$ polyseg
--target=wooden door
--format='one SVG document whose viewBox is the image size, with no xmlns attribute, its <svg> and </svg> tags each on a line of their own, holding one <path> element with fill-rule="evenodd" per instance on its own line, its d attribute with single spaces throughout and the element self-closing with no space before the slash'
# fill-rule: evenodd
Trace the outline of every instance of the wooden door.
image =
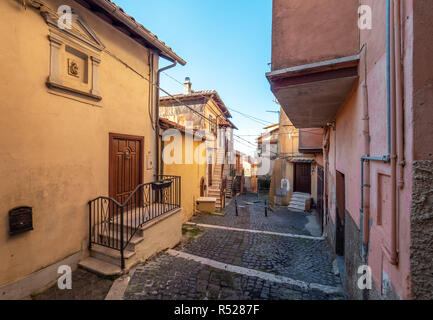
<svg viewBox="0 0 433 320">
<path fill-rule="evenodd" d="M 337 199 L 336 207 L 337 211 L 336 220 L 336 254 L 340 256 L 344 256 L 345 246 L 345 175 L 337 171 L 336 174 L 336 201 Z"/>
<path fill-rule="evenodd" d="M 324 208 L 324 171 L 322 166 L 318 165 L 317 166 L 317 171 L 318 169 L 317 176 L 317 207 L 319 223 L 321 227 L 323 233 L 323 228 Z"/>
<path fill-rule="evenodd" d="M 122 204 L 125 202 L 138 185 L 142 184 L 143 176 L 143 159 L 144 137 L 116 134 L 110 134 L 109 155 L 109 193 L 111 198 L 113 198 Z"/>
<path fill-rule="evenodd" d="M 209 163 L 208 166 L 208 185 L 211 186 L 212 186 L 212 179 L 213 171 L 213 167 L 212 163 Z"/>
<path fill-rule="evenodd" d="M 295 175 L 295 180 L 294 178 L 295 183 L 294 190 L 295 192 L 299 192 L 311 194 L 311 164 L 303 163 L 295 163 L 295 169 L 294 167 Z"/>
<path fill-rule="evenodd" d="M 200 197 L 204 197 L 205 195 L 205 178 L 202 177 L 200 183 Z"/>
</svg>

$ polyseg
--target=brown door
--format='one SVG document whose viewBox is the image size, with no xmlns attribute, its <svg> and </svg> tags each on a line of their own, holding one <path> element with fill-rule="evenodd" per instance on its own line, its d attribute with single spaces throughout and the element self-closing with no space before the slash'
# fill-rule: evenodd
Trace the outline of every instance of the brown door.
<svg viewBox="0 0 433 320">
<path fill-rule="evenodd" d="M 336 254 L 340 256 L 344 256 L 345 246 L 345 175 L 337 171 L 336 174 L 336 196 L 337 204 L 336 202 L 337 207 L 336 226 Z"/>
<path fill-rule="evenodd" d="M 208 166 L 208 185 L 211 186 L 212 186 L 212 177 L 213 167 L 212 163 L 209 163 Z"/>
<path fill-rule="evenodd" d="M 323 231 L 323 225 L 324 205 L 324 171 L 322 166 L 318 165 L 317 166 L 317 171 L 318 169 L 317 176 L 317 208 L 318 214 L 319 224 L 322 228 L 322 233 Z"/>
<path fill-rule="evenodd" d="M 295 192 L 299 192 L 311 194 L 311 164 L 301 163 L 295 163 L 295 169 L 294 167 L 295 175 L 295 180 L 294 178 L 295 183 L 294 190 Z"/>
<path fill-rule="evenodd" d="M 205 179 L 203 178 L 201 178 L 200 185 L 200 197 L 204 197 L 205 195 Z"/>
<path fill-rule="evenodd" d="M 138 185 L 142 183 L 143 169 L 143 153 L 144 137 L 140 137 L 120 134 L 110 134 L 109 175 L 109 193 L 111 198 L 113 198 L 122 204 L 125 202 Z"/>
</svg>

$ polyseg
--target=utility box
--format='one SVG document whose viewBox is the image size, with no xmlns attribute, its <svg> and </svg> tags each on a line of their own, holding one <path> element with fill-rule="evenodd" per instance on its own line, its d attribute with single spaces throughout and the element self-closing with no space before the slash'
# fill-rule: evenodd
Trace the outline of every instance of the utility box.
<svg viewBox="0 0 433 320">
<path fill-rule="evenodd" d="M 216 212 L 216 198 L 208 197 L 201 197 L 197 199 L 197 210 L 203 212 L 212 213 Z"/>
</svg>

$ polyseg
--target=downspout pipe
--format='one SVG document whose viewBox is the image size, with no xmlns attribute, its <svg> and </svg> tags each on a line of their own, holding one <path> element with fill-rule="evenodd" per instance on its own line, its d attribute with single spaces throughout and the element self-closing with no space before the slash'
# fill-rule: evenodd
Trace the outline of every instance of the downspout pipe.
<svg viewBox="0 0 433 320">
<path fill-rule="evenodd" d="M 157 73 L 156 96 L 156 115 L 155 119 L 156 137 L 156 174 L 159 175 L 163 174 L 162 156 L 160 160 L 160 129 L 159 118 L 160 96 L 160 92 L 159 94 L 160 88 L 160 76 L 162 72 L 175 67 L 176 65 L 177 67 L 177 61 L 175 60 L 174 59 L 173 63 L 167 66 L 160 69 L 158 69 Z"/>
<path fill-rule="evenodd" d="M 390 28 L 391 24 L 391 0 L 386 0 L 386 92 L 387 114 L 387 154 L 380 157 L 374 156 L 370 156 L 369 151 L 365 150 L 369 153 L 361 157 L 361 194 L 360 217 L 361 221 L 360 224 L 360 230 L 361 246 L 360 253 L 362 261 L 366 264 L 368 259 L 368 248 L 370 224 L 370 214 L 369 210 L 363 210 L 370 204 L 365 204 L 364 189 L 371 186 L 365 186 L 365 172 L 364 167 L 366 162 L 377 162 L 390 163 L 391 159 L 391 32 Z M 369 114 L 365 112 L 364 119 L 369 119 Z M 365 82 L 367 79 L 367 69 L 365 76 Z"/>
<path fill-rule="evenodd" d="M 396 100 L 397 126 L 397 154 L 399 169 L 398 185 L 399 189 L 403 189 L 405 184 L 404 179 L 404 169 L 406 165 L 404 150 L 404 100 L 403 96 L 404 92 L 403 75 L 403 63 L 402 59 L 403 53 L 402 51 L 404 38 L 402 22 L 403 12 L 403 7 L 400 0 L 396 0 L 395 15 L 396 26 L 395 33 L 395 52 L 396 74 L 395 78 L 396 86 Z"/>
<path fill-rule="evenodd" d="M 397 184 L 396 171 L 397 173 L 396 136 L 397 131 L 396 118 L 396 99 L 394 93 L 399 92 L 395 85 L 395 69 L 390 67 L 395 64 L 395 49 L 396 51 L 394 40 L 397 40 L 391 32 L 391 26 L 395 30 L 395 22 L 401 23 L 392 15 L 392 11 L 397 17 L 397 12 L 393 11 L 400 8 L 400 3 L 390 2 L 393 0 L 386 0 L 386 59 L 387 105 L 387 130 L 388 134 L 387 145 L 387 155 L 380 157 L 376 157 L 368 155 L 361 157 L 361 207 L 360 211 L 361 217 L 361 237 L 363 245 L 361 247 L 361 255 L 363 263 L 367 263 L 368 257 L 368 247 L 370 223 L 370 215 L 368 210 L 364 211 L 364 187 L 371 187 L 365 185 L 364 168 L 365 163 L 373 161 L 387 163 L 391 163 L 391 214 L 391 227 L 392 231 L 391 242 L 391 248 L 385 248 L 385 253 L 393 265 L 398 265 L 397 238 Z M 396 8 L 391 5 L 396 4 Z M 394 44 L 394 50 L 391 49 Z"/>
</svg>

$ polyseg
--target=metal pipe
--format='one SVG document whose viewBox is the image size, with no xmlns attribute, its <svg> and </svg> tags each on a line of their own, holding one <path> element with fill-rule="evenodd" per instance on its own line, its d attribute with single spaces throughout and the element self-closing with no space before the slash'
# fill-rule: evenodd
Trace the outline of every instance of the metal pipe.
<svg viewBox="0 0 433 320">
<path fill-rule="evenodd" d="M 120 224 L 121 232 L 120 236 L 121 246 L 120 250 L 121 252 L 121 269 L 124 270 L 125 268 L 124 249 L 124 210 L 123 206 L 120 208 L 121 212 L 120 216 L 121 222 L 121 226 Z"/>
<path fill-rule="evenodd" d="M 391 29 L 390 31 L 391 25 L 391 0 L 386 0 L 386 58 L 386 65 L 387 97 L 387 121 L 388 143 L 388 155 L 391 156 Z"/>
<path fill-rule="evenodd" d="M 324 183 L 323 181 L 324 187 L 324 211 L 322 223 L 323 225 L 323 235 L 325 235 L 326 234 L 325 229 L 328 210 L 328 204 L 327 200 L 328 192 L 328 165 L 329 151 L 330 135 L 330 131 L 327 127 L 326 132 L 323 141 L 323 147 L 322 145 L 324 155 L 323 159 L 324 163 Z"/>
<path fill-rule="evenodd" d="M 394 21 L 395 19 L 395 74 L 396 106 L 397 128 L 397 154 L 399 170 L 398 179 L 398 185 L 399 189 L 403 189 L 404 185 L 404 169 L 405 165 L 404 144 L 404 115 L 403 92 L 404 88 L 403 79 L 402 50 L 402 41 L 403 37 L 402 32 L 402 16 L 403 18 L 401 0 L 395 0 Z"/>
<path fill-rule="evenodd" d="M 398 262 L 396 246 L 397 240 L 397 232 L 396 228 L 397 220 L 397 160 L 396 149 L 397 145 L 396 140 L 396 106 L 395 58 L 395 41 L 394 32 L 391 32 L 391 28 L 395 30 L 394 8 L 395 0 L 389 2 L 389 15 L 390 23 L 388 31 L 389 33 L 389 68 L 390 69 L 388 82 L 390 85 L 390 117 L 391 119 L 390 124 L 391 142 L 390 146 L 391 150 L 390 154 L 391 168 L 391 240 L 390 249 L 386 244 L 384 252 L 392 264 L 396 265 Z"/>
<path fill-rule="evenodd" d="M 368 246 L 369 232 L 370 210 L 370 163 L 366 158 L 370 158 L 370 141 L 369 102 L 367 78 L 368 77 L 367 54 L 367 44 L 363 45 L 364 53 L 364 67 L 365 65 L 363 92 L 364 96 L 363 103 L 363 116 L 364 152 L 365 156 L 361 158 L 361 202 L 360 219 L 361 217 L 360 230 L 361 243 Z M 368 249 L 362 245 L 361 246 L 361 256 L 364 263 L 366 262 L 366 253 Z"/>
<path fill-rule="evenodd" d="M 404 171 L 406 163 L 404 149 L 404 138 L 405 134 L 404 121 L 404 84 L 403 80 L 404 74 L 402 56 L 403 56 L 404 40 L 404 24 L 403 26 L 404 9 L 401 0 L 396 0 L 395 16 L 396 28 L 395 32 L 396 52 L 396 56 L 395 60 L 396 64 L 396 102 L 397 124 L 397 155 L 399 171 L 398 178 L 398 189 L 396 190 L 397 198 L 396 224 L 395 229 L 396 235 L 395 239 L 396 243 L 395 244 L 397 262 L 398 264 L 399 246 L 399 231 L 400 201 L 400 191 L 405 187 L 404 177 L 405 171 Z"/>
<path fill-rule="evenodd" d="M 392 51 L 391 49 L 394 44 L 394 33 L 391 32 L 391 28 L 395 29 L 395 24 L 393 12 L 395 13 L 392 5 L 396 3 L 390 0 L 386 0 L 386 56 L 387 98 L 387 120 L 388 142 L 388 155 L 381 157 L 375 157 L 365 156 L 361 158 L 361 194 L 362 202 L 364 202 L 364 162 L 369 161 L 377 161 L 391 164 L 391 248 L 384 247 L 385 254 L 393 265 L 398 264 L 397 241 L 397 186 L 396 168 L 397 162 L 396 147 L 396 121 L 395 68 L 390 67 L 393 65 L 395 67 L 395 47 Z M 362 228 L 361 232 L 364 243 L 368 249 L 369 233 L 369 219 L 364 211 L 364 206 L 361 209 Z M 364 251 L 365 260 L 369 253 Z"/>
<path fill-rule="evenodd" d="M 391 27 L 392 23 L 391 8 L 392 10 L 391 0 L 386 0 L 386 76 L 387 124 L 387 155 L 380 157 L 373 157 L 367 154 L 361 158 L 361 207 L 360 211 L 361 223 L 360 229 L 362 242 L 366 245 L 366 250 L 361 245 L 361 255 L 363 260 L 367 260 L 370 223 L 369 208 L 369 199 L 365 197 L 364 192 L 365 190 L 364 163 L 374 161 L 387 163 L 391 163 L 391 172 L 393 184 L 391 192 L 392 202 L 391 206 L 395 208 L 395 197 L 396 195 L 394 186 L 395 180 L 394 170 L 396 161 L 395 150 L 395 120 L 395 113 L 392 107 L 394 99 L 392 97 L 392 74 L 391 63 L 394 58 L 391 48 Z M 365 106 L 364 118 L 369 119 L 368 106 Z M 395 262 L 395 256 L 391 253 L 390 258 L 391 262 Z M 392 212 L 392 220 L 395 219 L 395 209 Z M 367 180 L 370 179 L 369 169 L 367 170 L 368 176 Z M 367 69 L 366 67 L 365 81 L 367 81 Z M 393 221 L 392 222 L 393 231 L 395 226 Z M 395 236 L 393 236 L 392 243 L 394 243 Z M 368 140 L 368 145 L 371 143 Z"/>
</svg>

